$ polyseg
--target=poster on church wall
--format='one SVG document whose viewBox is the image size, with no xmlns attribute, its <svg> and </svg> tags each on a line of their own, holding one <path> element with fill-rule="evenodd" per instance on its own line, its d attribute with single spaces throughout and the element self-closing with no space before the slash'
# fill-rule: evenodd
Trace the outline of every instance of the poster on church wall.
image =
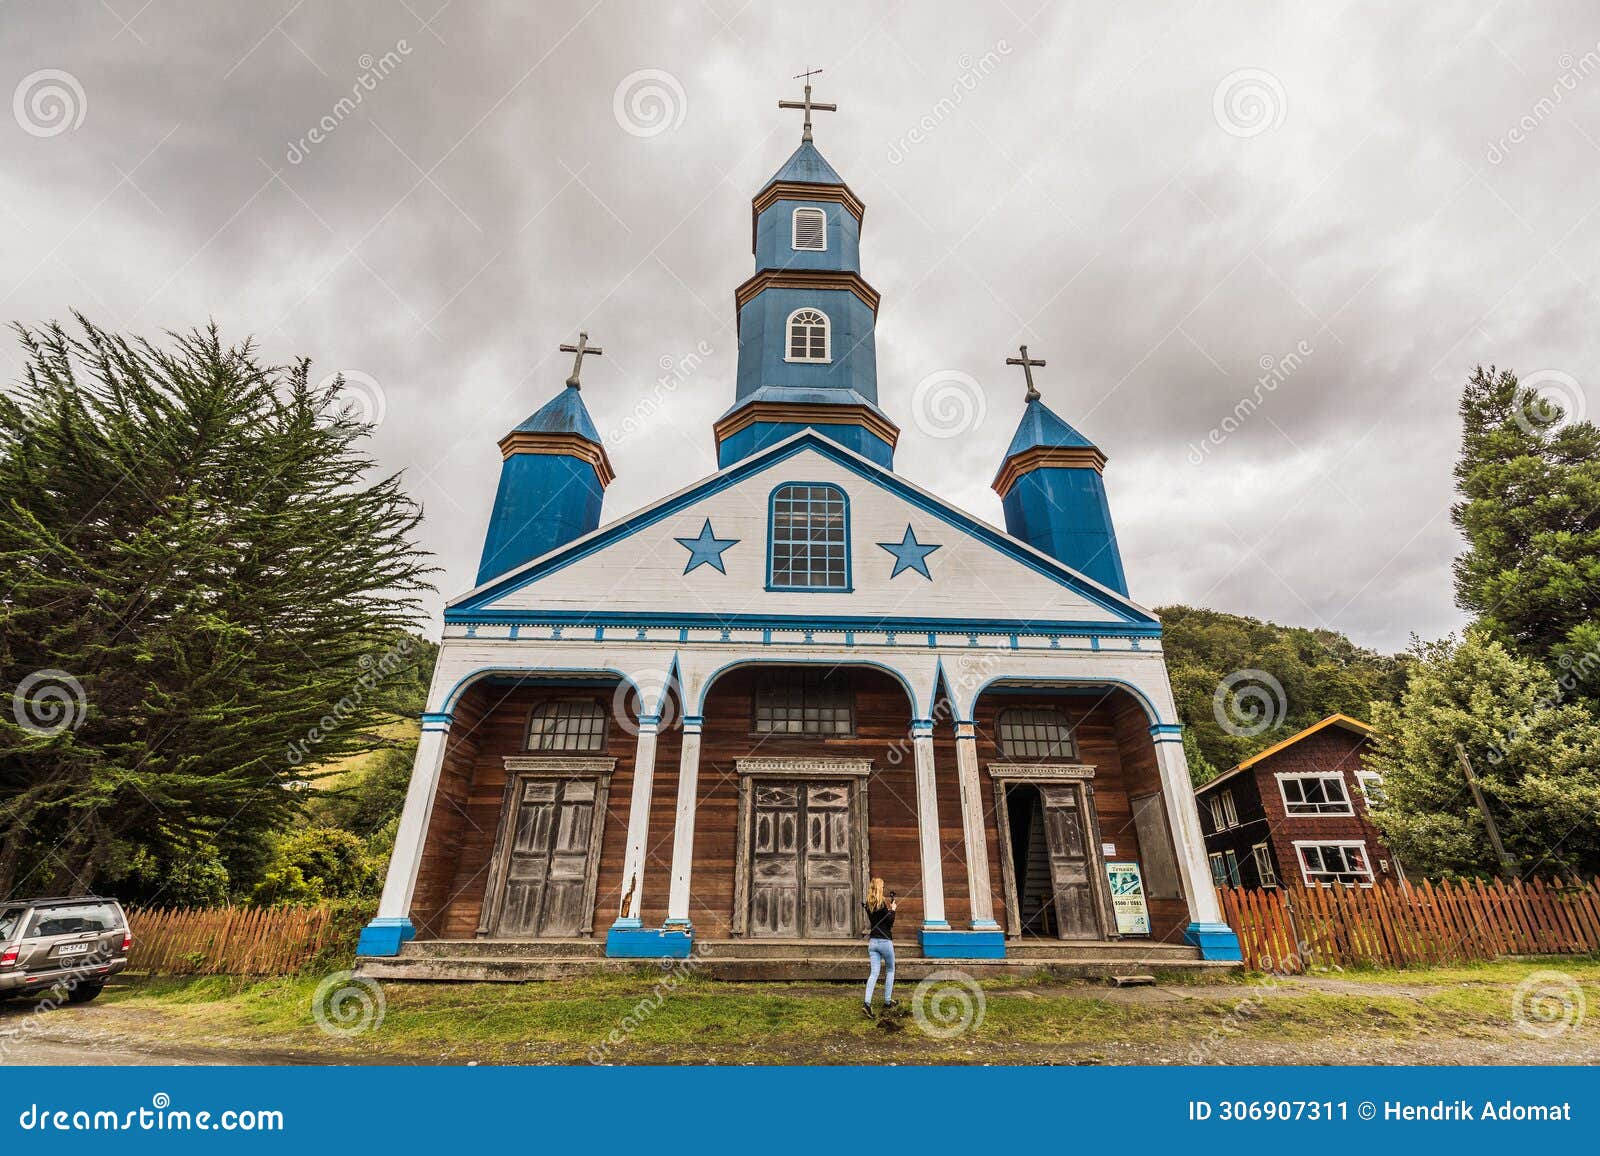
<svg viewBox="0 0 1600 1156">
<path fill-rule="evenodd" d="M 1118 933 L 1124 935 L 1149 935 L 1151 930 L 1140 866 L 1137 862 L 1108 862 L 1106 865 Z"/>
</svg>

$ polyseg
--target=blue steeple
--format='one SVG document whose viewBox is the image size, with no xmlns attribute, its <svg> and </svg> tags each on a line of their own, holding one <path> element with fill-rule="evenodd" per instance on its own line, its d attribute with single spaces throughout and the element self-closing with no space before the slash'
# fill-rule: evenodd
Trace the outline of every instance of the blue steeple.
<svg viewBox="0 0 1600 1156">
<path fill-rule="evenodd" d="M 478 586 L 599 527 L 604 490 L 614 476 L 605 448 L 583 401 L 577 379 L 583 355 L 601 352 L 587 345 L 585 334 L 577 347 L 561 347 L 577 354 L 577 363 L 565 389 L 501 439 L 502 470 L 477 577 Z"/>
<path fill-rule="evenodd" d="M 720 466 L 728 465 L 808 427 L 891 469 L 898 430 L 877 404 L 875 324 L 879 295 L 860 275 L 860 235 L 864 206 L 810 140 L 809 111 L 825 107 L 810 102 L 808 88 L 806 104 L 790 103 L 785 107 L 807 108 L 806 133 L 800 145 L 752 200 L 754 275 L 735 290 L 740 342 L 735 402 L 715 425 Z"/>
<path fill-rule="evenodd" d="M 1092 442 L 1047 407 L 1032 388 L 1029 368 L 1030 392 L 1023 415 L 992 488 L 1001 496 L 1007 532 L 1125 597 L 1128 589 L 1102 476 L 1106 457 Z M 1025 347 L 1022 363 L 1028 362 Z"/>
</svg>

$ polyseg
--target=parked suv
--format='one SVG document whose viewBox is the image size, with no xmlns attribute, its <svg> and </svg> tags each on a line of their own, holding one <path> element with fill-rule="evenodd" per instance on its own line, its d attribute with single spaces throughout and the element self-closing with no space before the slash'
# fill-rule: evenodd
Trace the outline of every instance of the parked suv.
<svg viewBox="0 0 1600 1156">
<path fill-rule="evenodd" d="M 85 1003 L 99 995 L 107 978 L 126 968 L 131 942 L 127 919 L 120 905 L 113 899 L 80 896 L 0 903 L 0 1000 L 61 984 L 65 989 L 67 1003 Z"/>
</svg>

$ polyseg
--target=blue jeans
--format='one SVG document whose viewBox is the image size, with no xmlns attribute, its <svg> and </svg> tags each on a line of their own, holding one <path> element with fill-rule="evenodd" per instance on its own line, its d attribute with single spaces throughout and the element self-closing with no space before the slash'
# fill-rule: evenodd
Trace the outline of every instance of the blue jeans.
<svg viewBox="0 0 1600 1156">
<path fill-rule="evenodd" d="M 884 996 L 885 1004 L 892 1003 L 895 972 L 895 955 L 892 940 L 874 937 L 869 939 L 868 946 L 871 968 L 866 987 L 864 1002 L 870 1006 L 881 968 L 886 968 L 884 980 Z"/>
</svg>

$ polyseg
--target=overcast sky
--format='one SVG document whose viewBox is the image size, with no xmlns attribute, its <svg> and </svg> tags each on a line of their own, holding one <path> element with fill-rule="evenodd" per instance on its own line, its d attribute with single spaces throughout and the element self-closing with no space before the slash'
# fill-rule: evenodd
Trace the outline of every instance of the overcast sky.
<svg viewBox="0 0 1600 1156">
<path fill-rule="evenodd" d="M 80 309 L 104 325 L 151 335 L 215 318 L 230 337 L 254 334 L 271 360 L 309 354 L 320 372 L 348 371 L 379 422 L 373 450 L 426 507 L 423 540 L 445 569 L 431 611 L 472 583 L 500 465 L 496 439 L 559 389 L 571 363 L 556 347 L 585 328 L 606 353 L 585 367 L 585 397 L 619 473 L 605 500 L 608 521 L 715 470 L 711 424 L 732 401 L 736 351 L 732 289 L 751 273 L 749 200 L 799 141 L 795 72 L 820 67 L 817 144 L 866 204 L 862 267 L 883 298 L 878 334 L 880 402 L 901 427 L 899 472 L 990 522 L 1003 520 L 990 483 L 1021 411 L 1023 383 L 1002 361 L 1026 341 L 1048 403 L 1100 445 L 1133 597 L 1149 606 L 1178 601 L 1344 632 L 1386 650 L 1459 628 L 1448 565 L 1462 545 L 1449 520 L 1460 384 L 1480 360 L 1546 376 L 1579 407 L 1598 378 L 1594 272 L 1600 243 L 1600 12 L 1591 1 L 1489 5 L 977 4 L 539 3 L 379 0 L 363 4 L 12 0 L 0 6 L 0 77 L 13 114 L 0 122 L 0 319 L 35 323 Z M 8 342 L 0 372 L 14 381 L 21 358 Z"/>
</svg>

